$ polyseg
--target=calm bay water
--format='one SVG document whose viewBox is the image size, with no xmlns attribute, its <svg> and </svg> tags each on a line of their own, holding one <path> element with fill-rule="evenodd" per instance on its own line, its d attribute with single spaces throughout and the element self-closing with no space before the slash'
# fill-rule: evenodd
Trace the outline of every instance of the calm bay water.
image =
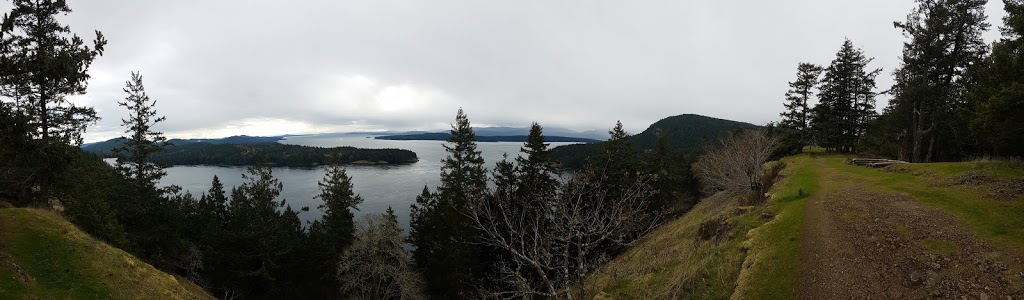
<svg viewBox="0 0 1024 300">
<path fill-rule="evenodd" d="M 439 183 L 441 160 L 447 156 L 442 141 L 402 141 L 378 140 L 362 135 L 333 135 L 329 136 L 297 136 L 287 138 L 280 143 L 324 147 L 350 146 L 362 148 L 396 148 L 414 151 L 420 160 L 415 164 L 386 166 L 368 166 L 352 165 L 346 166 L 347 172 L 353 179 L 354 191 L 365 199 L 356 213 L 357 218 L 364 214 L 384 212 L 389 206 L 394 209 L 404 230 L 408 228 L 410 206 L 426 185 L 433 190 Z M 275 168 L 272 173 L 283 185 L 281 196 L 295 210 L 308 206 L 310 211 L 299 213 L 303 223 L 321 218 L 322 214 L 317 208 L 323 201 L 313 198 L 320 193 L 317 183 L 325 174 L 325 167 L 311 168 Z M 213 176 L 217 175 L 224 184 L 229 194 L 231 187 L 241 184 L 246 167 L 200 166 L 178 166 L 167 169 L 167 176 L 161 181 L 162 185 L 179 185 L 197 197 L 208 190 Z M 518 154 L 522 143 L 478 143 L 489 171 L 507 152 L 511 158 Z M 552 143 L 551 147 L 570 143 Z"/>
</svg>

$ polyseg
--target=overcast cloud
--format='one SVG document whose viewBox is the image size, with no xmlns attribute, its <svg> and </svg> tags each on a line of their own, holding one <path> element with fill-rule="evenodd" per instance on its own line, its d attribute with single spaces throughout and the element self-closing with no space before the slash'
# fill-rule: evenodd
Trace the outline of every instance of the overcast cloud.
<svg viewBox="0 0 1024 300">
<path fill-rule="evenodd" d="M 158 101 L 158 111 L 169 118 L 160 128 L 174 137 L 216 137 L 239 134 L 260 135 L 367 130 L 417 130 L 445 128 L 461 106 L 478 126 L 525 126 L 532 122 L 580 130 L 605 129 L 620 119 L 633 133 L 666 116 L 692 113 L 759 124 L 778 119 L 782 99 L 799 61 L 828 64 L 846 36 L 875 60 L 871 66 L 884 68 L 878 89 L 888 89 L 904 38 L 891 22 L 902 19 L 915 5 L 912 0 L 664 1 L 390 1 L 203 1 L 71 0 L 73 13 L 62 19 L 78 34 L 91 40 L 93 29 L 102 31 L 110 42 L 106 53 L 92 65 L 89 93 L 75 101 L 96 107 L 103 121 L 91 128 L 86 141 L 96 141 L 120 135 L 120 119 L 127 113 L 115 103 L 124 96 L 121 89 L 133 70 L 141 71 L 148 94 Z M 1003 12 L 1001 0 L 987 5 L 993 29 L 988 35 L 989 41 L 997 38 Z"/>
</svg>

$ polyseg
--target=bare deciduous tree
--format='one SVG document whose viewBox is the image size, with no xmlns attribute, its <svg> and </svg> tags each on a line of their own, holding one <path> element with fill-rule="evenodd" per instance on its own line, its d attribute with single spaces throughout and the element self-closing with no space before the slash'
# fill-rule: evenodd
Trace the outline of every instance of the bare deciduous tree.
<svg viewBox="0 0 1024 300">
<path fill-rule="evenodd" d="M 764 130 L 748 130 L 723 139 L 719 148 L 709 149 L 692 165 L 693 173 L 701 183 L 702 190 L 708 195 L 721 192 L 749 193 L 756 198 L 750 201 L 762 201 L 765 189 L 770 187 L 765 184 L 762 177 L 765 173 L 764 166 L 773 152 L 779 145 L 779 140 Z"/>
<path fill-rule="evenodd" d="M 413 268 L 409 255 L 403 249 L 401 231 L 393 214 L 369 214 L 357 227 L 353 244 L 342 255 L 338 270 L 338 278 L 341 285 L 341 296 L 346 299 L 394 299 L 398 300 L 423 299 L 422 280 Z"/>
<path fill-rule="evenodd" d="M 480 235 L 477 242 L 487 248 L 496 250 L 501 257 L 491 275 L 498 285 L 489 287 L 482 293 L 485 298 L 521 298 L 585 299 L 585 281 L 588 274 L 602 265 L 608 259 L 607 250 L 628 245 L 657 225 L 658 217 L 650 215 L 645 209 L 648 201 L 655 192 L 649 183 L 652 179 L 643 176 L 628 186 L 620 197 L 610 197 L 606 189 L 608 181 L 618 179 L 591 172 L 583 172 L 576 175 L 560 188 L 558 194 L 538 197 L 544 197 L 543 201 L 531 201 L 542 205 L 521 205 L 525 199 L 515 199 L 507 193 L 494 193 L 492 197 L 475 205 L 468 213 Z"/>
</svg>

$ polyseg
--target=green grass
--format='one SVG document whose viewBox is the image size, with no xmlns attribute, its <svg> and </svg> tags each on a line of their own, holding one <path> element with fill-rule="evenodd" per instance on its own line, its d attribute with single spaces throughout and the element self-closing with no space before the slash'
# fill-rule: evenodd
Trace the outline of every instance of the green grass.
<svg viewBox="0 0 1024 300">
<path fill-rule="evenodd" d="M 979 171 L 997 178 L 1024 178 L 1024 166 L 1019 162 L 1002 162 L 996 161 L 952 163 L 928 163 L 907 165 L 908 171 L 903 173 L 892 173 L 877 169 L 846 165 L 840 157 L 828 158 L 828 164 L 866 184 L 869 188 L 880 191 L 908 194 L 921 203 L 938 208 L 955 216 L 983 239 L 1005 249 L 1014 250 L 1024 255 L 1024 199 L 1019 198 L 1011 201 L 994 199 L 989 195 L 989 186 L 960 186 L 949 184 L 953 179 L 969 171 Z"/>
<path fill-rule="evenodd" d="M 598 299 L 667 299 L 678 297 L 693 299 L 722 299 L 731 296 L 744 256 L 740 245 L 746 238 L 745 233 L 750 229 L 760 225 L 759 209 L 737 210 L 735 198 L 719 195 L 704 200 L 685 215 L 663 225 L 640 241 L 628 251 L 616 258 L 589 279 L 588 285 L 591 295 L 598 294 Z M 722 242 L 697 240 L 696 233 L 702 222 L 723 217 L 730 226 L 729 234 L 730 238 Z"/>
<path fill-rule="evenodd" d="M 196 286 L 178 277 L 164 273 L 120 250 L 95 240 L 52 212 L 35 209 L 15 208 L 0 209 L 0 299 L 138 299 L 149 298 L 172 299 L 207 299 L 212 298 Z"/>
<path fill-rule="evenodd" d="M 950 242 L 934 239 L 929 238 L 918 241 L 929 253 L 941 255 L 945 255 L 955 253 L 958 251 L 957 245 Z"/>
<path fill-rule="evenodd" d="M 820 191 L 819 174 L 814 155 L 804 154 L 783 159 L 788 165 L 783 174 L 785 178 L 777 184 L 773 190 L 775 196 L 769 201 L 767 209 L 776 215 L 775 219 L 749 232 L 750 237 L 744 246 L 749 248 L 733 299 L 792 299 L 796 297 L 799 268 L 800 239 L 804 223 L 805 205 L 809 198 L 816 196 Z"/>
<path fill-rule="evenodd" d="M 980 237 L 1001 249 L 1024 255 L 1024 198 L 1011 201 L 991 199 L 988 195 L 989 186 L 951 186 L 951 180 L 969 171 L 979 171 L 996 178 L 1024 178 L 1024 163 L 988 161 L 982 162 L 916 164 L 902 165 L 906 172 L 894 172 L 845 164 L 848 156 L 828 155 L 814 149 L 804 149 L 807 153 L 782 159 L 788 166 L 782 173 L 784 177 L 772 190 L 773 197 L 765 207 L 757 207 L 744 214 L 735 214 L 735 200 L 707 199 L 680 218 L 664 225 L 591 277 L 587 285 L 603 299 L 668 299 L 677 297 L 691 299 L 792 299 L 798 296 L 800 264 L 801 237 L 803 233 L 807 201 L 846 186 L 855 186 L 881 192 L 908 194 L 921 203 L 941 209 L 955 216 Z M 699 223 L 726 214 L 732 227 L 729 240 L 721 244 L 694 242 Z M 928 251 L 935 254 L 947 254 L 959 251 L 956 245 L 942 240 L 925 239 L 916 241 Z M 776 217 L 764 224 L 759 215 L 766 212 Z M 899 234 L 910 236 L 909 226 L 896 228 Z M 840 215 L 851 219 L 857 216 Z"/>
</svg>

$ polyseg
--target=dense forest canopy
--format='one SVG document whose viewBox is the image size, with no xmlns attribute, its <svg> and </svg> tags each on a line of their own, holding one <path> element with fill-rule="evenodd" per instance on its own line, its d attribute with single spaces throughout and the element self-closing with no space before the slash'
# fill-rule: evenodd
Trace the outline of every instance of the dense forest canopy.
<svg viewBox="0 0 1024 300">
<path fill-rule="evenodd" d="M 167 145 L 161 152 L 155 153 L 148 158 L 149 162 L 165 165 L 220 165 L 243 166 L 255 164 L 258 159 L 269 165 L 288 167 L 306 167 L 328 165 L 332 155 L 338 155 L 339 162 L 343 164 L 404 164 L 417 162 L 418 158 L 415 152 L 402 149 L 367 149 L 351 147 L 316 147 L 276 143 L 283 137 L 267 137 L 233 136 L 219 139 L 171 139 L 166 141 Z M 104 157 L 116 157 L 113 150 L 123 146 L 125 139 L 117 138 L 102 142 L 82 145 L 84 151 Z"/>
<path fill-rule="evenodd" d="M 167 165 L 227 165 L 242 166 L 255 164 L 258 159 L 269 165 L 292 167 L 303 167 L 329 165 L 330 155 L 338 155 L 339 162 L 343 164 L 404 164 L 418 162 L 416 152 L 400 149 L 366 149 L 351 147 L 338 147 L 326 148 L 275 143 L 247 144 L 223 144 L 193 143 L 177 146 L 166 147 L 165 151 L 152 156 L 150 162 Z"/>
<path fill-rule="evenodd" d="M 693 154 L 699 152 L 703 145 L 727 136 L 731 131 L 755 128 L 756 126 L 748 123 L 738 122 L 691 114 L 686 114 L 665 118 L 649 126 L 644 132 L 628 137 L 632 144 L 639 151 L 645 151 L 656 148 L 659 133 L 663 135 L 673 153 L 678 152 L 682 154 Z M 567 168 L 577 170 L 585 166 L 587 159 L 600 148 L 602 143 L 565 145 L 552 149 L 552 159 L 561 163 Z"/>
</svg>

